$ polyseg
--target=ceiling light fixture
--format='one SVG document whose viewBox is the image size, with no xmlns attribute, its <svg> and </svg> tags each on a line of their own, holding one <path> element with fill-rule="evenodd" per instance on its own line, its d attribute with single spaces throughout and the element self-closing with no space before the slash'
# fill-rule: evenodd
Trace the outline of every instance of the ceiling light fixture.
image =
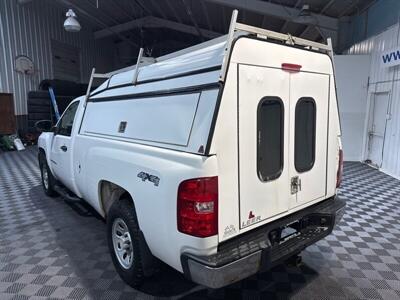
<svg viewBox="0 0 400 300">
<path fill-rule="evenodd" d="M 66 14 L 67 19 L 66 19 L 64 23 L 64 27 L 67 32 L 79 32 L 81 28 L 81 26 L 77 19 L 77 15 L 75 13 L 72 9 L 69 9 Z"/>
<path fill-rule="evenodd" d="M 306 4 L 304 4 L 301 9 L 298 15 L 293 21 L 297 23 L 304 24 L 312 24 L 316 22 L 315 18 L 311 13 L 310 9 L 310 5 Z"/>
</svg>

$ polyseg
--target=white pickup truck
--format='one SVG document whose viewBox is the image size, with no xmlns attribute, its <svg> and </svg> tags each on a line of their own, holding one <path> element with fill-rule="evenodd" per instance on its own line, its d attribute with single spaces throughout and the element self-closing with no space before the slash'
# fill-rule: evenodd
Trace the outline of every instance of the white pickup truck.
<svg viewBox="0 0 400 300">
<path fill-rule="evenodd" d="M 118 273 L 131 286 L 138 286 L 151 273 L 155 257 L 188 276 L 190 280 L 212 288 L 221 287 L 267 269 L 300 253 L 303 249 L 330 234 L 344 212 L 345 202 L 336 196 L 342 173 L 342 155 L 334 73 L 330 46 L 237 23 L 234 14 L 228 35 L 157 59 L 151 64 L 142 64 L 140 54 L 136 67 L 112 74 L 99 88 L 73 101 L 65 111 L 54 129 L 41 135 L 38 142 L 40 167 L 44 189 L 47 195 L 54 195 L 56 191 L 69 198 L 84 199 L 106 219 L 110 252 Z"/>
</svg>

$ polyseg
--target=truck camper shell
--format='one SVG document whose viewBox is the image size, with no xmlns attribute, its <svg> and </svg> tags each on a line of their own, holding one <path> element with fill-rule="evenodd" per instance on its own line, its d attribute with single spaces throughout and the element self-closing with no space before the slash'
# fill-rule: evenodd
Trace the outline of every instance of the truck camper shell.
<svg viewBox="0 0 400 300">
<path fill-rule="evenodd" d="M 330 39 L 326 45 L 246 25 L 236 22 L 237 11 L 233 12 L 230 30 L 228 34 L 192 47 L 154 59 L 154 63 L 142 62 L 142 49 L 139 54 L 138 63 L 134 66 L 106 74 L 96 74 L 94 68 L 89 84 L 86 103 L 90 108 L 86 109 L 81 128 L 80 134 L 95 136 L 105 136 L 119 140 L 143 144 L 203 155 L 213 154 L 211 145 L 220 104 L 226 82 L 226 74 L 231 64 L 258 64 L 275 68 L 282 68 L 280 61 L 293 61 L 293 57 L 305 57 L 296 61 L 307 61 L 301 71 L 319 72 L 329 74 L 333 70 L 327 70 L 325 62 L 325 69 L 321 67 L 320 60 L 315 65 L 307 56 L 312 57 L 311 53 L 320 53 L 321 57 L 332 53 Z M 105 82 L 95 90 L 89 93 L 93 78 L 108 78 Z M 259 57 L 261 51 L 272 58 L 265 61 L 253 62 L 251 57 Z M 274 57 L 273 52 L 280 52 L 282 46 L 291 47 L 286 56 Z M 97 120 L 107 115 L 111 116 L 99 128 Z M 114 130 L 119 126 L 125 126 L 125 132 Z M 243 39 L 247 40 L 251 43 L 237 43 Z M 232 57 L 233 52 L 239 52 L 238 56 Z M 136 100 L 135 104 L 127 104 L 132 100 Z M 97 124 L 95 128 L 90 124 Z"/>
</svg>

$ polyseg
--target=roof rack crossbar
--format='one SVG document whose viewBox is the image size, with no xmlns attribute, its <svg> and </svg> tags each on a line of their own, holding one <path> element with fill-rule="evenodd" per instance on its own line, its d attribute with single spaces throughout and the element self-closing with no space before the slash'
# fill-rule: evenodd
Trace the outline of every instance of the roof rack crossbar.
<svg viewBox="0 0 400 300">
<path fill-rule="evenodd" d="M 264 37 L 264 38 L 278 40 L 287 43 L 291 45 L 297 45 L 306 47 L 317 50 L 327 51 L 330 56 L 333 56 L 332 42 L 329 37 L 326 44 L 320 43 L 304 39 L 299 37 L 295 37 L 290 34 L 285 34 L 277 32 L 272 31 L 265 29 L 237 22 L 238 11 L 235 9 L 233 11 L 226 45 L 224 58 L 221 71 L 220 77 L 220 81 L 225 81 L 228 61 L 229 56 L 231 51 L 231 47 L 234 36 L 234 32 L 237 31 L 253 34 Z"/>
<path fill-rule="evenodd" d="M 93 68 L 91 74 L 88 85 L 86 93 L 85 98 L 84 106 L 86 106 L 86 104 L 89 98 L 91 89 L 92 88 L 93 80 L 94 78 L 105 79 L 109 79 L 111 76 L 109 74 L 105 74 L 97 73 L 95 72 L 95 68 Z"/>
<path fill-rule="evenodd" d="M 329 45 L 312 41 L 297 37 L 295 37 L 289 34 L 285 34 L 272 31 L 240 23 L 235 23 L 235 29 L 261 35 L 273 39 L 291 43 L 302 46 L 306 46 L 319 49 L 321 50 L 325 50 L 329 51 L 330 49 Z"/>
<path fill-rule="evenodd" d="M 139 66 L 143 55 L 144 49 L 142 48 L 140 48 L 139 53 L 137 58 L 137 62 L 135 68 L 135 70 L 133 76 L 132 84 L 135 85 L 137 84 L 138 75 L 139 71 Z"/>
<path fill-rule="evenodd" d="M 222 65 L 221 71 L 219 79 L 220 81 L 224 81 L 225 80 L 228 64 L 232 44 L 236 27 L 237 22 L 238 10 L 235 9 L 234 11 L 233 9 L 230 25 L 226 43 L 224 51 L 225 52 L 223 60 Z"/>
</svg>

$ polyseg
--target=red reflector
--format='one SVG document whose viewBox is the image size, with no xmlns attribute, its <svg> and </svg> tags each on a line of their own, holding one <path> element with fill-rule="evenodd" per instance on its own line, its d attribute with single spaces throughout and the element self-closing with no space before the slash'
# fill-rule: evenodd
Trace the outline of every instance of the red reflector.
<svg viewBox="0 0 400 300">
<path fill-rule="evenodd" d="M 282 70 L 288 71 L 291 72 L 299 72 L 302 67 L 301 65 L 288 63 L 282 63 L 281 66 Z"/>
<path fill-rule="evenodd" d="M 197 237 L 208 237 L 218 234 L 218 177 L 205 177 L 192 179 L 181 182 L 178 189 L 177 210 L 177 219 L 178 231 Z"/>
<path fill-rule="evenodd" d="M 336 188 L 339 188 L 341 184 L 342 180 L 343 172 L 343 151 L 341 148 L 339 151 L 339 164 L 337 172 L 337 177 Z"/>
</svg>

